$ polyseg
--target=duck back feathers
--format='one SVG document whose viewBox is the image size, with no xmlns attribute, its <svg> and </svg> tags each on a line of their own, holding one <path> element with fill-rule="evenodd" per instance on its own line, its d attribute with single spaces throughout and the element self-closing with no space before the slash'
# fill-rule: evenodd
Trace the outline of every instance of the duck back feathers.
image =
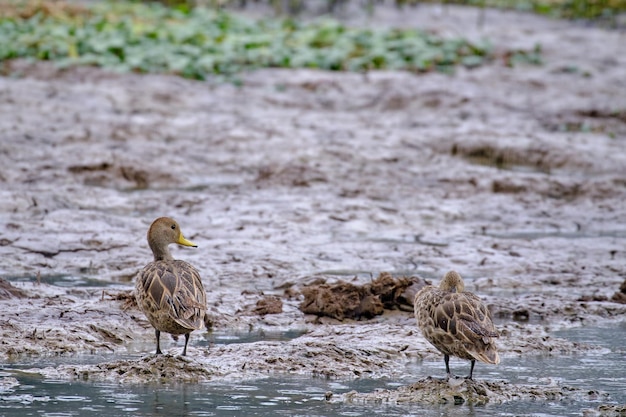
<svg viewBox="0 0 626 417">
<path fill-rule="evenodd" d="M 468 360 L 477 360 L 491 364 L 498 364 L 500 360 L 494 340 L 499 335 L 493 324 L 491 314 L 479 297 L 472 293 L 464 291 L 464 283 L 458 273 L 451 271 L 446 276 L 439 287 L 429 286 L 425 287 L 417 293 L 414 302 L 414 310 L 417 323 L 425 338 L 434 346 L 445 355 L 454 356 Z"/>
<path fill-rule="evenodd" d="M 174 260 L 167 245 L 174 243 L 179 245 L 197 247 L 194 243 L 185 239 L 178 224 L 171 218 L 163 217 L 155 220 L 149 229 L 147 238 L 155 260 L 146 265 L 138 274 L 135 286 L 135 294 L 138 305 L 155 329 L 157 354 L 162 353 L 160 349 L 160 331 L 176 335 L 185 334 L 185 346 L 182 354 L 185 355 L 190 332 L 203 328 L 206 309 L 206 295 L 199 272 L 190 264 L 181 260 Z"/>
<path fill-rule="evenodd" d="M 150 263 L 141 271 L 136 284 L 137 294 L 141 294 L 138 298 L 140 306 L 155 329 L 174 334 L 183 334 L 195 330 L 201 329 L 204 323 L 204 316 L 206 309 L 206 296 L 199 273 L 193 266 L 183 260 L 172 260 L 170 261 L 155 261 Z"/>
</svg>

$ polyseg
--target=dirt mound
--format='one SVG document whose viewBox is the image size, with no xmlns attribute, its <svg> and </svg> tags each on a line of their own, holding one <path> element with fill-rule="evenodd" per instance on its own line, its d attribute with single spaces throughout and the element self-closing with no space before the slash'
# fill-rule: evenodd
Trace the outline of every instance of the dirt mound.
<svg viewBox="0 0 626 417">
<path fill-rule="evenodd" d="M 505 299 L 490 299 L 488 306 L 494 317 L 501 319 L 511 319 L 521 323 L 536 320 L 555 320 L 564 319 L 571 323 L 584 322 L 589 323 L 600 318 L 618 318 L 626 313 L 626 306 L 613 302 L 609 302 L 606 296 L 599 294 L 592 294 L 574 298 L 569 298 L 563 295 L 555 295 L 548 299 L 532 294 L 518 296 L 515 300 Z"/>
<path fill-rule="evenodd" d="M 401 387 L 396 390 L 378 390 L 371 393 L 360 393 L 352 391 L 335 398 L 331 397 L 331 402 L 367 403 L 372 402 L 399 403 L 442 404 L 452 404 L 483 405 L 489 403 L 501 403 L 516 400 L 547 400 L 584 399 L 588 400 L 609 397 L 605 394 L 594 390 L 584 390 L 572 387 L 551 385 L 546 386 L 534 385 L 517 385 L 504 381 L 479 381 L 460 378 L 452 378 L 448 380 L 435 379 L 431 377 L 427 377 L 418 381 L 411 385 Z"/>
<path fill-rule="evenodd" d="M 343 281 L 333 284 L 314 284 L 301 289 L 305 300 L 299 305 L 300 310 L 306 314 L 314 314 L 320 316 L 326 316 L 341 320 L 345 318 L 356 319 L 370 319 L 383 313 L 385 309 L 398 309 L 412 312 L 413 299 L 415 294 L 419 289 L 428 284 L 424 279 L 416 276 L 394 278 L 390 273 L 381 273 L 378 278 L 371 282 L 363 285 L 356 285 Z"/>
<path fill-rule="evenodd" d="M 112 380 L 131 383 L 136 382 L 146 383 L 153 382 L 201 382 L 209 380 L 216 375 L 216 371 L 206 364 L 197 363 L 192 359 L 167 355 L 150 355 L 137 360 L 124 360 L 99 364 L 94 366 L 82 366 L 63 365 L 58 367 L 56 371 L 62 375 L 67 375 L 72 378 L 84 380 Z"/>
<path fill-rule="evenodd" d="M 562 167 L 568 162 L 565 155 L 556 149 L 552 149 L 546 145 L 540 144 L 539 145 L 519 147 L 515 146 L 505 146 L 495 143 L 488 143 L 472 142 L 468 143 L 456 142 L 451 145 L 450 154 L 453 156 L 460 156 L 474 163 L 501 168 L 509 168 L 513 166 L 526 166 L 541 172 L 549 172 L 553 169 Z"/>
<path fill-rule="evenodd" d="M 583 410 L 583 416 L 588 417 L 596 416 L 607 417 L 621 417 L 626 416 L 626 405 L 624 404 L 619 405 L 609 404 L 604 404 L 594 409 L 587 409 Z"/>
<path fill-rule="evenodd" d="M 22 290 L 13 286 L 11 283 L 1 278 L 0 279 L 0 300 L 4 299 L 15 298 L 22 298 L 26 297 L 26 293 Z"/>
<path fill-rule="evenodd" d="M 626 279 L 620 286 L 619 291 L 617 291 L 609 298 L 608 296 L 601 294 L 587 294 L 583 295 L 577 299 L 577 301 L 586 302 L 603 302 L 610 301 L 622 304 L 626 304 Z"/>
<path fill-rule="evenodd" d="M 171 175 L 153 167 L 146 166 L 145 163 L 137 161 L 128 161 L 124 162 L 114 161 L 97 161 L 92 163 L 72 165 L 67 168 L 69 173 L 75 176 L 87 186 L 114 187 L 121 189 L 134 189 L 141 190 L 146 189 L 152 186 L 163 186 L 165 185 L 172 186 L 179 184 Z"/>
<path fill-rule="evenodd" d="M 283 312 L 283 305 L 282 301 L 279 297 L 271 295 L 263 295 L 256 303 L 254 306 L 249 306 L 247 309 L 248 314 L 253 314 L 263 316 L 269 314 L 279 314 Z"/>
<path fill-rule="evenodd" d="M 273 186 L 278 185 L 298 187 L 307 187 L 316 182 L 327 182 L 328 180 L 323 172 L 316 168 L 305 165 L 297 164 L 288 164 L 283 166 L 274 164 L 276 165 L 267 165 L 260 167 L 255 181 L 258 186 Z"/>
<path fill-rule="evenodd" d="M 497 179 L 492 182 L 492 192 L 495 194 L 501 193 L 508 194 L 537 194 L 543 197 L 555 199 L 561 199 L 569 201 L 582 197 L 597 198 L 603 198 L 615 192 L 615 189 L 622 187 L 622 180 L 615 178 L 601 178 L 588 180 L 560 179 L 562 180 L 530 178 L 505 178 Z"/>
<path fill-rule="evenodd" d="M 615 292 L 611 299 L 612 301 L 617 302 L 622 304 L 626 304 L 626 281 L 625 279 L 623 283 L 622 283 L 618 292 Z"/>
</svg>

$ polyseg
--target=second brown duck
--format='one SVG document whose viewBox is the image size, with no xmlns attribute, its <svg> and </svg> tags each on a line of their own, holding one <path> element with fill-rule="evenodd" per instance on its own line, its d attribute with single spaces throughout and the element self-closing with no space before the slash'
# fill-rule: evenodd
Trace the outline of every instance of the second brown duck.
<svg viewBox="0 0 626 417">
<path fill-rule="evenodd" d="M 427 286 L 421 289 L 414 298 L 414 313 L 419 327 L 424 337 L 444 355 L 444 360 L 448 377 L 452 376 L 449 366 L 449 356 L 453 356 L 472 361 L 468 379 L 472 379 L 476 360 L 490 364 L 498 364 L 500 360 L 496 347 L 495 340 L 499 335 L 493 324 L 491 314 L 479 297 L 472 293 L 465 291 L 464 283 L 460 275 L 454 271 L 450 271 L 444 277 L 439 287 Z"/>
</svg>

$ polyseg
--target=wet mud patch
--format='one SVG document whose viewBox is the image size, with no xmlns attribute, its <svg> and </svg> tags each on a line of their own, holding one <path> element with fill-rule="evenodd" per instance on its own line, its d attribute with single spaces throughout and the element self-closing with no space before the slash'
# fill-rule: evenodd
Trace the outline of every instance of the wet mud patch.
<svg viewBox="0 0 626 417">
<path fill-rule="evenodd" d="M 400 387 L 396 390 L 379 390 L 369 393 L 360 393 L 353 391 L 340 395 L 331 397 L 329 402 L 364 403 L 391 403 L 395 404 L 410 403 L 429 404 L 484 405 L 490 403 L 501 403 L 522 400 L 542 401 L 581 400 L 595 400 L 608 398 L 608 395 L 594 390 L 586 390 L 567 386 L 545 385 L 518 385 L 503 381 L 490 381 L 470 380 L 462 378 L 439 379 L 428 377 L 407 386 Z"/>
<path fill-rule="evenodd" d="M 626 405 L 603 404 L 594 409 L 584 409 L 582 415 L 586 417 L 621 417 L 626 416 Z"/>
<path fill-rule="evenodd" d="M 610 301 L 616 303 L 622 304 L 626 304 L 626 279 L 620 286 L 618 291 L 617 291 L 611 296 L 596 293 L 594 294 L 586 294 L 581 296 L 576 300 L 584 303 L 589 302 L 605 302 Z"/>
<path fill-rule="evenodd" d="M 562 294 L 554 294 L 548 298 L 533 294 L 525 294 L 512 299 L 488 297 L 488 306 L 495 318 L 515 320 L 510 324 L 542 321 L 547 326 L 557 327 L 563 323 L 590 324 L 605 320 L 614 320 L 626 315 L 626 306 L 614 300 L 608 300 L 606 296 L 596 295 L 597 299 L 592 295 L 579 297 Z"/>
<path fill-rule="evenodd" d="M 463 140 L 441 141 L 432 145 L 437 152 L 446 153 L 453 157 L 461 158 L 472 164 L 496 168 L 500 170 L 511 171 L 522 174 L 527 173 L 558 174 L 574 174 L 579 177 L 583 174 L 587 177 L 614 172 L 620 173 L 622 162 L 620 155 L 607 153 L 604 160 L 599 160 L 597 155 L 591 154 L 592 143 L 589 138 L 582 136 L 573 136 L 561 138 L 557 138 L 539 134 L 533 135 L 520 136 L 511 133 L 505 137 L 499 132 L 488 131 L 479 136 L 473 133 Z M 605 136 L 596 140 L 611 143 L 612 139 Z M 568 146 L 564 147 L 562 142 L 566 142 Z"/>
<path fill-rule="evenodd" d="M 153 186 L 174 186 L 179 183 L 168 173 L 160 172 L 152 167 L 145 167 L 143 162 L 137 161 L 133 162 L 129 160 L 125 163 L 117 161 L 106 161 L 89 164 L 72 165 L 68 167 L 68 172 L 75 176 L 87 186 L 92 186 L 116 188 L 121 189 L 133 189 L 140 190 L 149 188 Z"/>
<path fill-rule="evenodd" d="M 494 167 L 501 169 L 518 169 L 522 168 L 538 172 L 548 173 L 556 168 L 561 168 L 567 164 L 566 156 L 546 146 L 516 147 L 498 145 L 493 143 L 466 143 L 456 142 L 451 145 L 450 151 L 450 155 L 463 158 L 474 164 L 484 165 Z"/>
<path fill-rule="evenodd" d="M 124 301 L 109 299 L 102 290 L 97 288 L 65 290 L 61 288 L 42 284 L 34 286 L 35 290 L 23 290 L 25 297 L 7 299 L 3 301 L 6 312 L 0 323 L 0 356 L 14 362 L 25 356 L 57 356 L 61 357 L 82 352 L 112 352 L 134 340 L 138 324 L 133 309 L 126 311 L 119 308 Z"/>
<path fill-rule="evenodd" d="M 557 132 L 589 133 L 589 132 L 606 134 L 612 137 L 621 137 L 626 135 L 626 110 L 622 109 L 613 109 L 613 110 L 594 108 L 563 111 L 550 117 L 544 116 L 540 117 L 541 122 L 548 131 Z"/>
<path fill-rule="evenodd" d="M 55 368 L 46 368 L 36 371 L 48 378 L 60 377 L 66 379 L 105 381 L 113 381 L 127 383 L 156 383 L 179 382 L 206 382 L 219 375 L 218 371 L 208 364 L 199 362 L 193 359 L 167 354 L 163 355 L 149 355 L 137 360 L 123 360 L 103 363 L 95 365 L 61 365 Z"/>
<path fill-rule="evenodd" d="M 606 198 L 612 196 L 618 189 L 624 189 L 624 179 L 618 178 L 602 178 L 586 180 L 580 180 L 569 178 L 539 178 L 518 176 L 514 177 L 502 178 L 493 180 L 491 189 L 494 194 L 518 194 L 523 195 L 534 194 L 544 197 L 553 199 L 569 201 L 583 197 L 588 198 Z"/>
<path fill-rule="evenodd" d="M 567 355 L 582 352 L 592 352 L 603 351 L 600 347 L 578 342 L 568 340 L 560 337 L 556 337 L 550 333 L 546 331 L 544 326 L 533 324 L 508 323 L 497 327 L 501 337 L 497 340 L 498 351 L 502 353 L 512 353 L 518 355 L 541 354 L 539 353 L 554 355 Z"/>
<path fill-rule="evenodd" d="M 307 187 L 314 183 L 319 182 L 323 183 L 328 181 L 325 174 L 318 168 L 303 164 L 289 163 L 291 164 L 281 165 L 277 164 L 273 165 L 265 165 L 259 168 L 255 183 L 260 187 L 269 187 L 278 185 L 296 187 Z"/>
<path fill-rule="evenodd" d="M 8 281 L 0 277 L 0 300 L 12 298 L 23 298 L 27 296 L 26 292 L 20 289 L 15 287 Z"/>
<path fill-rule="evenodd" d="M 170 381 L 195 382 L 232 379 L 237 380 L 258 378 L 273 374 L 289 374 L 313 376 L 327 378 L 349 378 L 375 376 L 389 373 L 410 352 L 409 345 L 396 337 L 385 346 L 373 342 L 367 329 L 351 331 L 336 330 L 336 334 L 329 336 L 323 328 L 312 334 L 300 335 L 290 340 L 278 341 L 267 340 L 241 343 L 213 344 L 208 347 L 197 346 L 197 341 L 193 340 L 186 357 L 172 356 L 181 352 L 182 346 L 169 347 L 167 355 L 148 355 L 139 359 L 112 360 L 94 365 L 88 364 L 62 364 L 57 366 L 30 370 L 47 378 L 72 380 L 117 381 L 125 383 L 164 382 Z"/>
<path fill-rule="evenodd" d="M 611 298 L 611 301 L 617 302 L 622 304 L 626 304 L 626 280 L 624 280 L 624 281 L 620 286 L 619 291 L 615 292 Z M 603 301 L 605 300 L 600 300 Z"/>
</svg>

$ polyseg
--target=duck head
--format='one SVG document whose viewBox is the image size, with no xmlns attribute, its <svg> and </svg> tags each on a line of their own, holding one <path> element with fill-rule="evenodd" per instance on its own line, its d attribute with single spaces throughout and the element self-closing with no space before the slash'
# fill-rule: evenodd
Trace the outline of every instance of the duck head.
<svg viewBox="0 0 626 417">
<path fill-rule="evenodd" d="M 174 260 L 168 248 L 169 244 L 175 243 L 184 246 L 198 247 L 197 245 L 185 238 L 182 233 L 178 224 L 174 219 L 167 217 L 162 217 L 155 220 L 150 227 L 148 233 L 147 237 L 149 245 L 153 253 L 155 261 L 162 260 Z"/>
<path fill-rule="evenodd" d="M 454 271 L 448 271 L 444 277 L 440 285 L 440 289 L 444 291 L 451 292 L 455 292 L 459 293 L 464 292 L 464 282 L 462 278 L 458 272 Z"/>
</svg>

